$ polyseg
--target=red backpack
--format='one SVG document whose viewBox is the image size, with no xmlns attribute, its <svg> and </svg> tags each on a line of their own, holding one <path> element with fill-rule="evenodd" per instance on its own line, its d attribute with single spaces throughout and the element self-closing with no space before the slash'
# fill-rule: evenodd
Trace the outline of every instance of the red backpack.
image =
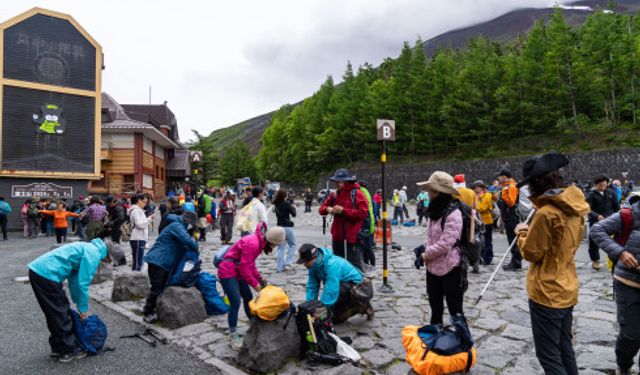
<svg viewBox="0 0 640 375">
<path fill-rule="evenodd" d="M 632 213 L 630 208 L 622 208 L 620 211 L 620 215 L 622 223 L 622 231 L 614 236 L 615 241 L 619 243 L 620 245 L 625 246 L 629 239 L 633 228 L 634 221 Z"/>
</svg>

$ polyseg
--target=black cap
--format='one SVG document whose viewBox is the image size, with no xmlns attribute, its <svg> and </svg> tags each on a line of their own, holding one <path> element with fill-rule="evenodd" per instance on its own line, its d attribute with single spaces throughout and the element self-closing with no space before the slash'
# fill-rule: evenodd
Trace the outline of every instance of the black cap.
<svg viewBox="0 0 640 375">
<path fill-rule="evenodd" d="M 317 257 L 318 253 L 318 248 L 315 246 L 311 244 L 303 244 L 298 250 L 299 256 L 297 262 L 299 264 L 305 263 L 305 262 Z"/>
<path fill-rule="evenodd" d="M 524 179 L 516 185 L 519 188 L 529 183 L 532 178 L 540 177 L 557 170 L 569 164 L 569 160 L 566 156 L 556 152 L 551 152 L 549 153 L 526 160 L 523 165 L 523 175 Z"/>
</svg>

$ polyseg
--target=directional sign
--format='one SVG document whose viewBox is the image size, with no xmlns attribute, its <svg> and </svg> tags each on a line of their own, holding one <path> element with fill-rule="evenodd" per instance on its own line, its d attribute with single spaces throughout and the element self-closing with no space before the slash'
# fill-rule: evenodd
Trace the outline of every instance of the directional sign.
<svg viewBox="0 0 640 375">
<path fill-rule="evenodd" d="M 382 141 L 395 141 L 395 120 L 391 120 L 377 119 L 377 140 Z"/>
<path fill-rule="evenodd" d="M 202 151 L 191 151 L 191 162 L 194 163 L 198 163 L 202 162 L 203 156 L 203 155 Z"/>
</svg>

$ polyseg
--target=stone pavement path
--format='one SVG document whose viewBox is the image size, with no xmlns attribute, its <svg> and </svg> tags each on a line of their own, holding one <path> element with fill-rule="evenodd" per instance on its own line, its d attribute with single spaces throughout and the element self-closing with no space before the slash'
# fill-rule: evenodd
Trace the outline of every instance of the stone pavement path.
<svg viewBox="0 0 640 375">
<path fill-rule="evenodd" d="M 312 366 L 299 362 L 288 363 L 279 370 L 279 374 L 359 374 L 365 372 L 383 374 L 406 374 L 411 369 L 404 361 L 405 354 L 401 341 L 401 329 L 406 325 L 421 325 L 429 322 L 429 308 L 426 296 L 424 270 L 416 270 L 413 265 L 413 247 L 422 242 L 425 228 L 416 227 L 395 229 L 394 238 L 404 248 L 389 252 L 390 283 L 396 291 L 390 295 L 377 292 L 372 303 L 376 311 L 376 318 L 369 323 L 363 315 L 335 327 L 340 336 L 349 336 L 354 339 L 354 346 L 368 362 L 366 368 L 356 368 L 350 365 L 334 368 Z M 499 272 L 492 286 L 478 305 L 472 306 L 494 267 L 482 267 L 480 275 L 469 274 L 469 289 L 465 296 L 465 312 L 477 344 L 478 361 L 471 374 L 543 374 L 534 353 L 525 285 L 526 272 L 514 273 Z M 610 273 L 604 270 L 599 272 L 592 271 L 586 257 L 586 247 L 580 248 L 577 265 L 581 284 L 579 302 L 574 311 L 574 345 L 581 374 L 599 374 L 612 373 L 615 369 L 615 358 L 613 348 L 617 331 Z M 187 349 L 204 361 L 224 369 L 226 373 L 239 372 L 233 370 L 235 354 L 228 346 L 226 316 L 214 316 L 201 323 L 181 328 L 172 332 L 164 331 L 176 344 Z M 304 301 L 306 277 L 305 267 L 295 265 L 283 273 L 275 273 L 275 255 L 259 257 L 258 268 L 270 283 L 284 288 L 294 303 Z M 92 298 L 140 322 L 143 301 L 110 303 L 112 281 L 91 287 Z M 296 221 L 296 231 L 299 245 L 306 242 L 322 245 L 321 221 L 317 214 L 303 214 Z M 214 250 L 219 247 L 218 232 L 209 234 L 207 243 L 200 247 L 204 270 L 216 274 L 211 262 Z M 507 246 L 504 235 L 496 234 L 495 246 L 498 258 Z M 239 327 L 241 335 L 248 327 L 248 322 L 241 309 Z M 381 250 L 376 250 L 379 275 L 382 262 Z M 382 281 L 378 275 L 373 281 L 377 291 Z"/>
</svg>

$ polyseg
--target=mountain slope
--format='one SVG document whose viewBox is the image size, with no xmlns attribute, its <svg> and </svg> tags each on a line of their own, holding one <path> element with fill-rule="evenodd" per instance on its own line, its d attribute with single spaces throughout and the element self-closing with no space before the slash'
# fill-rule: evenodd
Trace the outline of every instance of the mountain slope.
<svg viewBox="0 0 640 375">
<path fill-rule="evenodd" d="M 553 12 L 553 8 L 526 8 L 513 11 L 486 22 L 463 28 L 450 31 L 428 40 L 424 44 L 425 54 L 431 56 L 440 48 L 464 48 L 470 39 L 481 35 L 493 41 L 502 43 L 514 40 L 518 35 L 527 33 L 533 26 L 536 20 L 543 19 L 547 20 Z M 259 150 L 261 137 L 275 111 L 273 111 L 225 128 L 213 131 L 207 138 L 213 144 L 216 149 L 223 149 L 237 140 L 242 140 L 247 144 L 252 154 L 257 154 Z M 603 8 L 607 6 L 608 0 L 583 0 L 571 4 L 563 10 L 567 23 L 571 25 L 580 25 L 595 8 L 599 7 Z M 640 0 L 618 0 L 616 11 L 622 13 L 633 13 L 640 10 Z"/>
</svg>

